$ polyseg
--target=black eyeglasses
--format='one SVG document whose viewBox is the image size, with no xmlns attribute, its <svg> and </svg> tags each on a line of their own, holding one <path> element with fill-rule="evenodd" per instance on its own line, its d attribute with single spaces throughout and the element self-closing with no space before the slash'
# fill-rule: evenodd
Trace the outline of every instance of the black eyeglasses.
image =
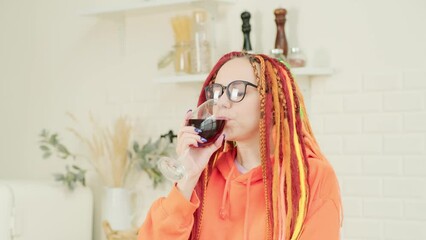
<svg viewBox="0 0 426 240">
<path fill-rule="evenodd" d="M 250 82 L 241 80 L 238 80 L 230 82 L 227 86 L 225 86 L 217 83 L 213 83 L 209 85 L 204 89 L 207 101 L 209 99 L 218 99 L 222 96 L 226 89 L 226 93 L 229 100 L 236 103 L 241 101 L 245 98 L 247 86 L 249 86 L 257 88 L 257 85 L 254 84 Z"/>
</svg>

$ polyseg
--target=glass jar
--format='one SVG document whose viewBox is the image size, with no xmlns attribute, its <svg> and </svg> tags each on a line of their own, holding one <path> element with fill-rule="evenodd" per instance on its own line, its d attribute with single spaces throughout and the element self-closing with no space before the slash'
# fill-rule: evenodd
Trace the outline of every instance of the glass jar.
<svg viewBox="0 0 426 240">
<path fill-rule="evenodd" d="M 288 63 L 289 63 L 291 67 L 304 67 L 306 64 L 306 57 L 299 47 L 292 47 L 290 50 L 290 51 L 287 58 L 288 58 Z"/>
<path fill-rule="evenodd" d="M 275 58 L 280 61 L 282 62 L 286 62 L 287 61 L 285 55 L 283 53 L 283 49 L 275 48 L 277 49 L 272 49 L 271 52 L 271 57 Z"/>
<path fill-rule="evenodd" d="M 209 73 L 211 66 L 211 58 L 210 45 L 207 34 L 207 12 L 203 10 L 197 10 L 199 11 L 194 11 L 193 16 L 193 31 L 191 53 L 190 61 L 191 63 L 191 73 Z"/>
<path fill-rule="evenodd" d="M 174 47 L 175 51 L 174 52 L 174 60 L 175 72 L 178 73 L 190 73 L 191 68 L 190 63 L 190 44 L 185 42 L 178 42 Z"/>
</svg>

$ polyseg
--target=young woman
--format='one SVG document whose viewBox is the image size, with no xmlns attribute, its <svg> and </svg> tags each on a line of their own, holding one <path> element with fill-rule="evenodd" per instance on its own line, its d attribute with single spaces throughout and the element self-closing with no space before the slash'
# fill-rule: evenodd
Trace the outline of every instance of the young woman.
<svg viewBox="0 0 426 240">
<path fill-rule="evenodd" d="M 205 82 L 199 98 L 199 104 L 214 97 L 217 102 L 216 115 L 227 120 L 222 136 L 211 146 L 197 147 L 204 140 L 199 136 L 198 129 L 185 125 L 191 113 L 187 114 L 185 122 L 178 134 L 177 154 L 182 154 L 189 148 L 189 154 L 184 160 L 187 176 L 175 184 L 169 195 L 154 202 L 139 232 L 138 239 L 221 239 L 244 240 L 273 239 L 332 240 L 339 239 L 342 214 L 339 186 L 334 171 L 322 154 L 312 132 L 301 94 L 291 74 L 286 65 L 265 55 L 232 52 L 223 56 L 215 66 Z"/>
</svg>

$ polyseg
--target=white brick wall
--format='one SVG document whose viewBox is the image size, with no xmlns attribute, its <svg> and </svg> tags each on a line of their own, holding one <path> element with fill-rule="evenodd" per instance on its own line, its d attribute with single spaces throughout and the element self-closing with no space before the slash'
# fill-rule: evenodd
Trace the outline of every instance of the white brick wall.
<svg viewBox="0 0 426 240">
<path fill-rule="evenodd" d="M 426 71 L 418 70 L 400 71 L 384 69 L 372 72 L 366 71 L 360 76 L 356 71 L 351 79 L 342 75 L 341 81 L 334 76 L 328 80 L 321 80 L 310 86 L 319 88 L 311 91 L 313 125 L 322 149 L 334 167 L 339 179 L 342 190 L 344 216 L 343 239 L 348 240 L 368 239 L 381 240 L 388 240 L 426 239 L 426 92 Z"/>
<path fill-rule="evenodd" d="M 315 78 L 302 83 L 309 112 L 313 127 L 322 149 L 336 170 L 342 190 L 344 209 L 343 240 L 425 240 L 426 214 L 425 180 L 426 174 L 426 34 L 424 30 L 426 1 L 420 0 L 393 1 L 385 0 L 365 1 L 347 0 L 310 1 L 242 0 L 219 8 L 215 56 L 241 48 L 240 14 L 243 9 L 253 12 L 252 39 L 257 52 L 268 53 L 272 47 L 276 32 L 272 11 L 279 5 L 289 10 L 286 26 L 289 45 L 301 47 L 307 55 L 308 66 L 331 66 L 335 71 L 333 75 Z M 176 9 L 163 9 L 155 13 L 133 11 L 125 14 L 125 18 L 107 16 L 90 18 L 78 16 L 75 11 L 91 6 L 90 2 L 104 3 L 118 0 L 71 1 L 65 0 L 1 1 L 0 13 L 2 34 L 0 38 L 0 147 L 0 178 L 48 179 L 57 168 L 42 160 L 36 143 L 38 134 L 43 127 L 59 131 L 71 125 L 63 112 L 70 111 L 85 121 L 89 110 L 101 118 L 102 122 L 109 123 L 119 114 L 129 114 L 138 124 L 134 132 L 142 139 L 156 136 L 170 129 L 177 129 L 186 111 L 196 103 L 201 83 L 181 84 L 158 84 L 151 81 L 160 74 L 156 66 L 157 61 L 173 47 L 173 32 L 170 26 L 170 17 L 188 11 Z M 95 240 L 103 239 L 99 214 L 95 214 Z"/>
<path fill-rule="evenodd" d="M 426 227 L 424 221 L 419 221 L 401 220 L 399 221 L 391 220 L 389 221 L 384 221 L 384 239 L 394 240 L 405 239 L 411 239 L 422 240 L 426 239 Z"/>
<path fill-rule="evenodd" d="M 417 90 L 410 91 L 406 90 L 407 91 L 396 93 L 385 93 L 383 99 L 384 106 L 383 110 L 391 112 L 400 112 L 421 111 L 424 107 L 424 93 Z"/>
<path fill-rule="evenodd" d="M 359 218 L 344 218 L 344 224 L 351 227 L 344 227 L 343 232 L 343 239 L 360 240 L 375 240 L 380 239 L 383 227 L 380 220 L 367 219 Z"/>
<path fill-rule="evenodd" d="M 363 118 L 363 131 L 367 133 L 385 133 L 385 132 L 389 133 L 393 133 L 400 132 L 402 129 L 402 122 L 403 116 L 399 114 L 391 114 L 380 113 L 376 114 L 372 114 L 366 115 Z"/>
<path fill-rule="evenodd" d="M 373 112 L 373 113 L 381 110 L 382 108 L 382 98 L 381 94 L 377 93 L 362 93 L 358 94 L 354 94 L 346 95 L 344 97 L 344 112 L 350 113 L 353 112 Z"/>
</svg>

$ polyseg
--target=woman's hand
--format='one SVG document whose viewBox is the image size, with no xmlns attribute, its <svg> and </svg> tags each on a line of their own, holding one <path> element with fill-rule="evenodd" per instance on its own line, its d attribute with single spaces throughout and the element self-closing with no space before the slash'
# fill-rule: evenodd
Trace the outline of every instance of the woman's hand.
<svg viewBox="0 0 426 240">
<path fill-rule="evenodd" d="M 212 144 L 208 146 L 204 147 L 198 147 L 199 143 L 203 143 L 203 139 L 199 134 L 199 130 L 191 126 L 186 126 L 191 116 L 191 110 L 186 115 L 183 125 L 178 133 L 177 140 L 177 144 L 176 151 L 179 157 L 179 161 L 184 165 L 185 169 L 185 177 L 177 182 L 177 186 L 180 191 L 189 199 L 196 184 L 201 174 L 205 168 L 210 158 L 215 151 L 222 145 L 224 138 L 223 134 Z"/>
</svg>

